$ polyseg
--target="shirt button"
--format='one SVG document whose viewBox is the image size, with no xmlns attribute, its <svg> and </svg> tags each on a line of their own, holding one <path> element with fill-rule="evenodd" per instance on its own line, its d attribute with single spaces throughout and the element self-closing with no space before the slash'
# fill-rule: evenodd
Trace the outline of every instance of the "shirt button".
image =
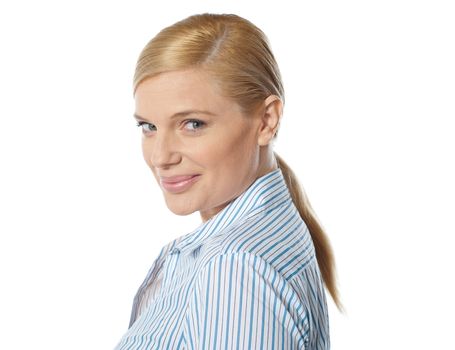
<svg viewBox="0 0 455 350">
<path fill-rule="evenodd" d="M 180 253 L 180 250 L 178 248 L 174 247 L 175 248 L 171 249 L 170 254 L 176 254 Z"/>
<path fill-rule="evenodd" d="M 202 244 L 200 245 L 194 249 L 193 250 L 191 253 L 193 257 L 193 258 L 197 258 L 201 250 L 202 246 Z"/>
</svg>

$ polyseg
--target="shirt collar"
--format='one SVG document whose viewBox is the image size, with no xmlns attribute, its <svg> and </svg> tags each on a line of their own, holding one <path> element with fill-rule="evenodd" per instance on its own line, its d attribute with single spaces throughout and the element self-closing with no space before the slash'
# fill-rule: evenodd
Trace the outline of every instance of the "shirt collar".
<svg viewBox="0 0 455 350">
<path fill-rule="evenodd" d="M 267 211 L 288 201 L 292 201 L 281 170 L 278 168 L 257 179 L 239 196 L 219 212 L 207 221 L 203 223 L 195 230 L 181 237 L 171 250 L 171 254 L 189 250 L 198 246 L 205 240 L 243 218 L 252 216 L 262 211 Z"/>
</svg>

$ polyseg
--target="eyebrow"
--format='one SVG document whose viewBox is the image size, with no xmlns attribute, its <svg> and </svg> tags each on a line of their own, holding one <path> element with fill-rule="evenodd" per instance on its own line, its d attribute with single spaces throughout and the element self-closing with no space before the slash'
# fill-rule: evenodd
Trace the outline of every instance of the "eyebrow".
<svg viewBox="0 0 455 350">
<path fill-rule="evenodd" d="M 184 117 L 193 114 L 203 114 L 213 116 L 215 116 L 215 114 L 211 112 L 203 110 L 186 110 L 184 111 L 175 113 L 169 118 L 173 118 Z M 133 115 L 136 120 L 140 120 L 148 122 L 148 120 L 136 114 Z"/>
</svg>

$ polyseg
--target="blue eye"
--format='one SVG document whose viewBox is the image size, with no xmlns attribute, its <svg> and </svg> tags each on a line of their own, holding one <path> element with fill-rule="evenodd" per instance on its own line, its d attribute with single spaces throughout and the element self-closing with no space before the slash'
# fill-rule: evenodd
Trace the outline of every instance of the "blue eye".
<svg viewBox="0 0 455 350">
<path fill-rule="evenodd" d="M 154 131 L 156 131 L 156 126 L 155 126 L 152 124 L 141 121 L 140 120 L 137 124 L 138 127 L 142 127 L 144 125 L 148 126 L 146 128 L 142 128 L 143 133 Z"/>
<path fill-rule="evenodd" d="M 206 123 L 202 121 L 194 119 L 190 120 L 185 121 L 185 129 L 189 130 L 190 131 L 195 131 L 203 127 Z"/>
</svg>

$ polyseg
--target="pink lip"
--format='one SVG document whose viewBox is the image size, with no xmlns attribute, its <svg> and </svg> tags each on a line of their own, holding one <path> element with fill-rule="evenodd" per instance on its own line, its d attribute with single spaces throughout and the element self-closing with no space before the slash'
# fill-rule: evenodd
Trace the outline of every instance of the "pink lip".
<svg viewBox="0 0 455 350">
<path fill-rule="evenodd" d="M 173 193 L 179 193 L 184 191 L 191 187 L 195 182 L 199 179 L 200 175 L 181 175 L 183 176 L 161 177 L 160 182 L 163 188 L 167 191 Z"/>
</svg>

